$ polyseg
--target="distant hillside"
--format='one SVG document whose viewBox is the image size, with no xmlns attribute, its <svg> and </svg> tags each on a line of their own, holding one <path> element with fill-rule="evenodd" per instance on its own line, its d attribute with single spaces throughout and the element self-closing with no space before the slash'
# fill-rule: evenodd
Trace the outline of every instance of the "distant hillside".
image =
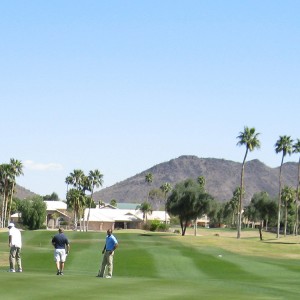
<svg viewBox="0 0 300 300">
<path fill-rule="evenodd" d="M 101 200 L 105 202 L 109 202 L 113 199 L 120 203 L 127 202 L 142 203 L 146 198 L 147 192 L 151 189 L 160 187 L 163 183 L 168 182 L 174 187 L 175 184 L 188 178 L 197 179 L 200 175 L 206 178 L 206 190 L 218 200 L 222 201 L 226 201 L 232 198 L 233 192 L 240 184 L 241 163 L 231 161 L 223 159 L 207 158 L 199 158 L 195 156 L 180 156 L 180 157 L 154 166 L 151 168 L 112 186 L 95 193 L 94 197 L 96 201 Z M 268 192 L 270 196 L 274 196 L 278 195 L 279 167 L 275 168 L 270 168 L 258 160 L 253 160 L 246 163 L 245 170 L 245 187 L 246 191 L 245 202 L 249 202 L 253 194 L 257 192 L 264 191 Z M 289 162 L 283 165 L 283 184 L 296 187 L 298 167 L 296 163 Z M 149 172 L 153 174 L 153 181 L 150 187 L 145 183 L 145 175 Z"/>
<path fill-rule="evenodd" d="M 25 188 L 18 185 L 16 185 L 16 194 L 15 192 L 14 196 L 20 199 L 23 199 L 37 195 L 38 194 L 36 194 Z"/>
</svg>

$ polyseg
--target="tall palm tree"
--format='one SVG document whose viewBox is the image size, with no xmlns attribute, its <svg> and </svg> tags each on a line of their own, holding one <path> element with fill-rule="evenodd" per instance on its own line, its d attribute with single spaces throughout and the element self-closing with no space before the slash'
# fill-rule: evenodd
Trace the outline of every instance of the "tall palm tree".
<svg viewBox="0 0 300 300">
<path fill-rule="evenodd" d="M 292 145 L 293 141 L 290 136 L 283 135 L 285 136 L 280 136 L 275 145 L 275 151 L 277 154 L 281 152 L 282 152 L 282 157 L 280 166 L 279 177 L 279 187 L 278 202 L 278 206 L 277 225 L 277 238 L 281 237 L 280 236 L 280 227 L 281 207 L 281 201 L 282 181 L 282 168 L 284 159 L 287 154 L 291 155 L 292 153 L 293 147 Z"/>
<path fill-rule="evenodd" d="M 248 152 L 252 152 L 255 148 L 260 148 L 260 142 L 258 138 L 259 133 L 255 133 L 255 128 L 250 128 L 246 126 L 245 126 L 243 132 L 240 132 L 238 137 L 236 138 L 239 139 L 237 145 L 240 146 L 246 145 L 246 149 L 242 165 L 240 187 L 241 191 L 244 191 L 244 176 L 245 164 Z M 237 238 L 240 238 L 241 234 L 242 213 L 243 209 L 243 199 L 244 193 L 242 192 L 240 193 L 239 206 L 238 225 L 237 234 Z"/>
<path fill-rule="evenodd" d="M 72 185 L 78 190 L 82 190 L 82 189 L 84 182 L 84 178 L 85 176 L 83 171 L 79 169 L 75 169 L 71 174 L 70 172 L 70 176 L 72 179 Z"/>
<path fill-rule="evenodd" d="M 164 184 L 160 186 L 160 188 L 164 195 L 164 199 L 165 215 L 165 224 L 167 224 L 166 211 L 167 195 L 170 191 L 171 191 L 172 187 L 170 183 L 167 182 L 165 183 Z"/>
<path fill-rule="evenodd" d="M 296 202 L 295 200 L 296 208 L 296 218 L 295 231 L 295 235 L 298 235 L 299 217 L 299 210 L 300 190 L 300 158 L 299 156 L 298 165 L 298 176 L 297 180 L 296 197 Z M 293 153 L 300 153 L 300 139 L 297 139 L 294 145 L 293 146 Z"/>
<path fill-rule="evenodd" d="M 103 185 L 103 174 L 97 169 L 93 171 L 92 170 L 90 171 L 88 177 L 91 193 L 91 198 L 89 202 L 89 207 L 87 219 L 86 231 L 88 231 L 89 220 L 90 216 L 91 205 L 93 200 L 93 196 L 95 187 L 98 188 Z"/>
<path fill-rule="evenodd" d="M 80 214 L 82 203 L 83 202 L 84 191 L 86 187 L 86 176 L 85 176 L 83 171 L 79 169 L 74 169 L 70 174 L 70 175 L 66 177 L 65 181 L 68 185 L 71 184 L 75 187 L 67 191 L 67 200 L 68 206 L 70 206 L 74 211 L 74 228 L 77 229 L 77 221 Z"/>
<path fill-rule="evenodd" d="M 8 203 L 8 199 L 11 188 L 11 186 L 12 168 L 10 164 L 2 164 L 0 167 L 1 188 L 1 192 L 3 197 L 1 212 L 1 227 L 3 228 L 5 227 L 7 211 Z"/>
<path fill-rule="evenodd" d="M 67 192 L 65 193 L 68 193 L 69 188 L 69 184 L 70 186 L 73 182 L 73 179 L 71 175 L 70 175 L 66 177 L 65 182 L 67 186 Z"/>
<path fill-rule="evenodd" d="M 145 181 L 148 185 L 152 185 L 151 184 L 153 181 L 153 174 L 151 173 L 147 173 L 145 176 Z M 149 197 L 150 191 L 148 191 L 147 196 L 147 202 L 149 201 Z"/>
<path fill-rule="evenodd" d="M 11 213 L 12 200 L 15 188 L 16 182 L 16 177 L 18 177 L 21 175 L 23 175 L 23 166 L 21 161 L 12 158 L 10 159 L 11 173 L 11 180 L 12 182 L 10 194 L 10 198 L 8 211 L 8 215 L 12 214 Z"/>
</svg>

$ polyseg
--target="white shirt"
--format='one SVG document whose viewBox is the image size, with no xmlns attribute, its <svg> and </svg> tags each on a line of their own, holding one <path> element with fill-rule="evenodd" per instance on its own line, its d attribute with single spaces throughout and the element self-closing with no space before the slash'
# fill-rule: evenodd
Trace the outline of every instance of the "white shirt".
<svg viewBox="0 0 300 300">
<path fill-rule="evenodd" d="M 11 236 L 11 245 L 16 247 L 20 248 L 22 247 L 22 243 L 21 234 L 20 230 L 14 227 L 13 227 L 9 229 L 9 236 Z"/>
</svg>

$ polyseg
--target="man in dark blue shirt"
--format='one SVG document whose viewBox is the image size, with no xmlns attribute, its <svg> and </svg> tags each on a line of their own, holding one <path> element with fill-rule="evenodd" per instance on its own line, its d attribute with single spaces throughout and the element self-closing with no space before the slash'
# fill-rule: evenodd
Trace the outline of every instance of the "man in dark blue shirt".
<svg viewBox="0 0 300 300">
<path fill-rule="evenodd" d="M 55 248 L 54 253 L 54 259 L 56 263 L 57 269 L 57 275 L 63 275 L 64 267 L 66 259 L 67 256 L 70 250 L 70 245 L 67 237 L 65 236 L 63 228 L 59 228 L 59 232 L 52 239 L 52 244 Z"/>
</svg>

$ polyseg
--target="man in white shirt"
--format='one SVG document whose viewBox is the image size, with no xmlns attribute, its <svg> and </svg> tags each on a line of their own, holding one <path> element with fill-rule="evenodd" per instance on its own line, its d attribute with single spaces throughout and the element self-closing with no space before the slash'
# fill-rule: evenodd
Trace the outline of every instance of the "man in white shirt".
<svg viewBox="0 0 300 300">
<path fill-rule="evenodd" d="M 20 230 L 15 227 L 14 223 L 9 223 L 8 227 L 9 231 L 9 241 L 10 253 L 9 258 L 10 268 L 9 272 L 15 272 L 15 266 L 17 262 L 18 269 L 17 272 L 22 272 L 21 254 L 22 242 L 21 234 Z"/>
</svg>

